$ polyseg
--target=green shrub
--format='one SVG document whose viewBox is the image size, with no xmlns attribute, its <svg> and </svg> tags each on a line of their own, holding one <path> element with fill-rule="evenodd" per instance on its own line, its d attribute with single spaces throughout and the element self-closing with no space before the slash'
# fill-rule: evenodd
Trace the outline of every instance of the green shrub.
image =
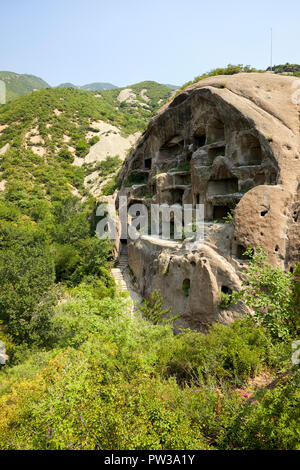
<svg viewBox="0 0 300 470">
<path fill-rule="evenodd" d="M 58 154 L 58 158 L 62 159 L 62 160 L 67 162 L 69 163 L 73 163 L 74 159 L 74 157 L 72 153 L 67 149 L 63 148 L 65 149 L 61 149 Z"/>
<path fill-rule="evenodd" d="M 79 140 L 76 146 L 76 155 L 79 157 L 84 157 L 88 154 L 89 150 L 89 146 L 87 142 L 84 140 Z"/>
<path fill-rule="evenodd" d="M 246 279 L 241 290 L 232 297 L 234 301 L 243 300 L 247 306 L 249 306 L 253 312 L 253 318 L 260 324 L 268 328 L 274 338 L 286 340 L 291 336 L 297 335 L 297 331 L 295 321 L 295 309 L 294 288 L 292 275 L 283 271 L 280 267 L 274 266 L 267 262 L 268 254 L 262 247 L 258 247 L 255 252 L 250 248 L 246 253 L 249 258 L 249 265 L 246 271 Z"/>
<path fill-rule="evenodd" d="M 88 143 L 90 146 L 95 145 L 97 142 L 101 141 L 100 140 L 99 136 L 93 136 L 88 142 Z"/>
<path fill-rule="evenodd" d="M 116 176 L 114 177 L 102 187 L 102 194 L 105 196 L 112 195 L 116 190 L 120 189 L 120 183 L 117 178 Z"/>
</svg>

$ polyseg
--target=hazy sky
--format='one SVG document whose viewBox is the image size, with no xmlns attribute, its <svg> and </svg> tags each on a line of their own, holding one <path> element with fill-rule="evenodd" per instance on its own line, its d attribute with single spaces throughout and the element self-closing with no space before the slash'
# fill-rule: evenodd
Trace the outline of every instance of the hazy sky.
<svg viewBox="0 0 300 470">
<path fill-rule="evenodd" d="M 270 64 L 270 28 L 273 27 L 274 41 L 274 63 L 300 63 L 299 30 L 300 0 L 254 0 L 245 2 L 241 0 L 59 0 L 0 0 L 0 69 L 38 75 L 54 86 L 66 81 L 81 85 L 96 81 L 110 82 L 122 86 L 145 80 L 153 80 L 163 83 L 181 84 L 210 69 L 230 63 L 241 63 L 263 68 Z"/>
</svg>

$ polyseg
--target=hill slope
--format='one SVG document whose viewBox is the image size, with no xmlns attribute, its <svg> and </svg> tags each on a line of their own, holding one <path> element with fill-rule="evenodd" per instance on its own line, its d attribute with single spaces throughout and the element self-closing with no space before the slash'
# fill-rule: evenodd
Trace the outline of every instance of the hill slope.
<svg viewBox="0 0 300 470">
<path fill-rule="evenodd" d="M 58 192 L 76 192 L 81 197 L 86 194 L 86 190 L 92 189 L 93 194 L 99 195 L 99 188 L 104 176 L 97 162 L 117 156 L 124 159 L 128 150 L 145 128 L 154 111 L 159 107 L 158 102 L 170 94 L 170 90 L 163 86 L 149 82 L 131 86 L 135 97 L 135 103 L 129 103 L 118 100 L 121 90 L 113 90 L 102 92 L 89 92 L 68 88 L 45 89 L 21 97 L 0 107 L 0 151 L 3 155 L 0 171 L 0 179 L 1 189 L 9 190 L 11 183 L 14 187 L 16 179 L 22 188 L 25 184 L 41 186 L 50 185 L 46 191 L 51 195 Z M 118 165 L 113 160 L 112 171 L 116 171 Z M 38 178 L 35 174 L 35 165 L 39 167 Z"/>
<path fill-rule="evenodd" d="M 37 90 L 50 87 L 50 85 L 42 79 L 33 75 L 22 74 L 18 74 L 13 72 L 4 71 L 0 71 L 0 80 L 4 81 L 6 85 L 6 94 L 7 92 L 6 100 L 9 101 L 14 99 L 20 96 L 22 96 L 35 90 Z"/>
<path fill-rule="evenodd" d="M 102 92 L 102 96 L 113 105 L 127 111 L 132 114 L 138 112 L 141 116 L 149 118 L 154 113 L 171 97 L 174 92 L 168 87 L 153 81 L 145 81 L 131 85 L 127 87 Z"/>
</svg>

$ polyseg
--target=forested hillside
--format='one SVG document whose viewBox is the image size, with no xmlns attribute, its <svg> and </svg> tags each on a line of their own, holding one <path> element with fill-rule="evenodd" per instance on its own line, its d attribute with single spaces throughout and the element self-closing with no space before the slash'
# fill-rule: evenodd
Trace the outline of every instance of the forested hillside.
<svg viewBox="0 0 300 470">
<path fill-rule="evenodd" d="M 33 75 L 22 74 L 18 74 L 13 72 L 0 71 L 0 80 L 4 81 L 6 86 L 6 100 L 10 101 L 20 96 L 22 96 L 33 91 L 49 87 L 48 83 L 40 78 Z"/>
<path fill-rule="evenodd" d="M 174 336 L 171 318 L 167 320 L 158 291 L 133 316 L 129 299 L 116 284 L 110 273 L 113 262 L 112 243 L 95 237 L 96 222 L 95 211 L 97 202 L 83 182 L 90 170 L 87 166 L 74 166 L 74 158 L 83 158 L 95 143 L 93 122 L 101 120 L 116 126 L 126 135 L 144 130 L 149 118 L 170 95 L 170 89 L 151 82 L 130 86 L 131 92 L 120 95 L 121 89 L 97 93 L 61 88 L 36 91 L 0 107 L 0 340 L 4 342 L 8 359 L 5 365 L 0 365 L 0 449 L 166 449 L 299 449 L 299 367 L 291 362 L 292 344 L 299 332 L 299 267 L 293 275 L 269 265 L 263 251 L 251 254 L 242 294 L 221 297 L 222 302 L 244 302 L 256 311 L 256 316 L 235 321 L 232 325 L 213 325 L 206 334 L 185 330 Z M 120 161 L 112 155 L 97 166 L 103 178 L 119 169 Z"/>
</svg>

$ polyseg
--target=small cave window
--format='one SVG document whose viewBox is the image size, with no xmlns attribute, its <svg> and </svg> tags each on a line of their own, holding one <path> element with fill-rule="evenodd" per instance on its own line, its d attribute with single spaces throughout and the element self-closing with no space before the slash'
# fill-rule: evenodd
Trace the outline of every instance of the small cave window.
<svg viewBox="0 0 300 470">
<path fill-rule="evenodd" d="M 294 272 L 294 267 L 290 267 L 289 271 L 292 275 Z"/>
<path fill-rule="evenodd" d="M 134 160 L 132 164 L 132 169 L 134 170 L 138 169 L 142 167 L 142 162 L 138 159 L 136 160 Z"/>
<path fill-rule="evenodd" d="M 232 288 L 231 290 L 228 286 L 222 285 L 221 290 L 222 293 L 231 295 L 232 293 Z"/>
<path fill-rule="evenodd" d="M 201 199 L 201 198 L 200 194 L 195 194 L 194 197 L 194 201 L 196 207 L 197 203 L 199 206 Z"/>
<path fill-rule="evenodd" d="M 182 205 L 183 203 L 183 201 L 184 189 L 180 189 L 178 188 L 174 190 L 172 190 L 172 203 L 174 204 L 178 204 Z"/>
<path fill-rule="evenodd" d="M 219 146 L 221 147 L 216 147 L 209 149 L 208 154 L 211 159 L 213 159 L 219 156 L 225 156 L 226 150 L 225 146 Z"/>
<path fill-rule="evenodd" d="M 189 296 L 190 290 L 190 281 L 189 279 L 185 279 L 182 284 L 182 288 L 183 294 L 187 297 Z"/>
<path fill-rule="evenodd" d="M 279 247 L 277 244 L 275 247 L 275 251 L 276 253 L 279 252 Z"/>
<path fill-rule="evenodd" d="M 194 141 L 197 147 L 201 147 L 205 145 L 206 143 L 206 135 L 204 134 L 200 135 L 195 135 L 194 137 Z"/>
<path fill-rule="evenodd" d="M 216 220 L 220 222 L 224 222 L 224 218 L 231 212 L 231 208 L 228 206 L 214 206 L 213 209 L 213 220 Z"/>
<path fill-rule="evenodd" d="M 152 159 L 150 158 L 144 160 L 145 169 L 151 169 L 152 165 Z"/>
<path fill-rule="evenodd" d="M 262 151 L 260 143 L 258 139 L 254 136 L 250 134 L 246 134 L 241 137 L 241 154 L 242 162 L 246 165 L 257 165 L 261 164 L 262 160 Z"/>
<path fill-rule="evenodd" d="M 209 123 L 207 135 L 208 133 L 208 143 L 216 142 L 217 141 L 224 140 L 225 138 L 225 131 L 224 124 L 221 120 L 217 119 L 214 119 Z"/>
<path fill-rule="evenodd" d="M 239 185 L 238 184 L 238 179 L 236 178 L 227 178 L 229 179 L 215 180 L 211 180 L 208 182 L 207 189 L 207 194 L 208 196 L 215 195 L 226 195 L 238 192 Z"/>
<path fill-rule="evenodd" d="M 261 210 L 261 215 L 262 217 L 266 216 L 269 211 L 267 208 L 266 210 L 262 211 Z"/>
<path fill-rule="evenodd" d="M 299 213 L 300 212 L 294 211 L 293 214 L 293 218 L 294 222 L 297 222 L 298 221 Z"/>
<path fill-rule="evenodd" d="M 247 249 L 242 245 L 238 245 L 237 248 L 237 257 L 240 259 L 248 260 L 251 259 L 251 255 L 250 257 L 246 252 Z M 254 250 L 252 249 L 251 248 L 252 255 L 254 254 Z"/>
<path fill-rule="evenodd" d="M 172 156 L 177 154 L 183 151 L 184 147 L 184 140 L 182 136 L 178 135 L 177 135 L 167 141 L 161 146 L 160 151 L 163 155 L 161 156 L 165 157 Z"/>
</svg>

